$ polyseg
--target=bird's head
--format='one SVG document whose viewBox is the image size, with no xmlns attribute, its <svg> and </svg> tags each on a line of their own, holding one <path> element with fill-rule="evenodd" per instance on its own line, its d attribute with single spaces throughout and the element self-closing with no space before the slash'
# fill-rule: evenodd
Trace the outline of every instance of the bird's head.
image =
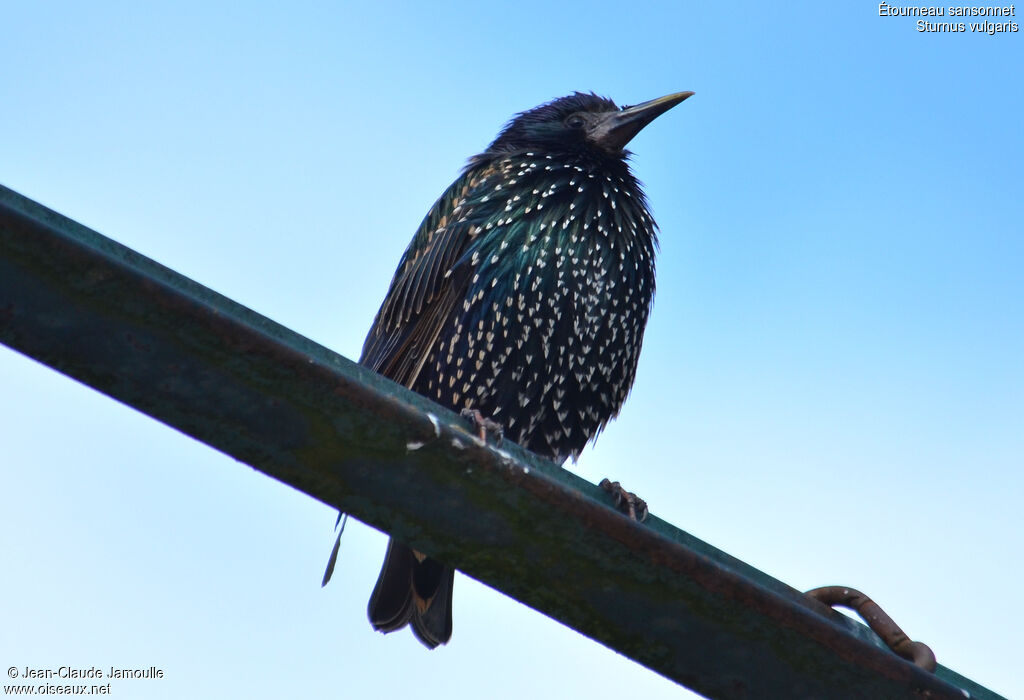
<svg viewBox="0 0 1024 700">
<path fill-rule="evenodd" d="M 657 117 L 695 93 L 691 92 L 675 93 L 633 106 L 618 107 L 612 100 L 592 94 L 577 92 L 516 115 L 506 126 L 488 149 L 489 153 L 531 150 L 548 153 L 597 149 L 613 157 L 624 157 L 626 144 L 642 129 Z"/>
</svg>

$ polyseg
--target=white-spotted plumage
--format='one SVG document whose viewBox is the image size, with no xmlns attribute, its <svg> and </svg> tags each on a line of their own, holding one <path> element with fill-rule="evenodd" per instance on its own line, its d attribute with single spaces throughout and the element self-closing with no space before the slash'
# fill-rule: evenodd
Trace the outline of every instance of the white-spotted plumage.
<svg viewBox="0 0 1024 700">
<path fill-rule="evenodd" d="M 528 191 L 532 196 L 513 195 L 498 201 L 479 197 L 464 206 L 478 233 L 447 274 L 467 279 L 458 321 L 443 326 L 428 352 L 431 375 L 415 381 L 412 387 L 455 409 L 474 408 L 503 424 L 507 438 L 559 460 L 575 456 L 619 410 L 631 387 L 654 290 L 655 227 L 638 186 L 624 163 L 593 160 L 539 167 L 532 155 L 509 156 L 494 165 L 487 178 L 489 191 Z M 513 309 L 517 333 L 508 331 L 511 315 L 498 313 L 498 309 Z M 474 361 L 465 367 L 457 360 L 470 355 Z M 624 200 L 618 196 L 631 188 L 637 193 Z M 486 221 L 489 206 L 501 213 Z"/>
</svg>

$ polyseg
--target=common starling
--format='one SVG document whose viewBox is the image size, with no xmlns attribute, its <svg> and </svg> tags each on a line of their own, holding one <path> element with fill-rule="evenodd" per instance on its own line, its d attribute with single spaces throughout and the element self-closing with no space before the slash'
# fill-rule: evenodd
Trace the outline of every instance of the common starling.
<svg viewBox="0 0 1024 700">
<path fill-rule="evenodd" d="M 645 125 L 694 93 L 680 92 L 622 109 L 609 99 L 578 92 L 516 115 L 484 152 L 471 158 L 460 176 L 433 205 L 406 250 L 363 347 L 360 363 L 455 411 L 467 410 L 501 424 L 505 437 L 538 454 L 560 463 L 578 454 L 618 412 L 631 388 L 655 288 L 656 226 L 639 183 L 628 167 L 626 145 Z M 411 623 L 414 634 L 430 649 L 447 642 L 451 637 L 453 569 L 392 539 L 367 610 L 374 629 L 390 633 Z"/>
</svg>

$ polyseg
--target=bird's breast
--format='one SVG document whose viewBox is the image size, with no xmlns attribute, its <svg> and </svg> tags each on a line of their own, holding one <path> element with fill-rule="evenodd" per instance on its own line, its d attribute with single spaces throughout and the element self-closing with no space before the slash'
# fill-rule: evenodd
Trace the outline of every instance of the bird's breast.
<svg viewBox="0 0 1024 700">
<path fill-rule="evenodd" d="M 614 178 L 599 178 L 579 169 L 545 170 L 519 167 L 517 181 L 492 190 L 499 206 L 483 220 L 475 222 L 478 234 L 463 260 L 469 285 L 451 323 L 446 325 L 426 363 L 419 391 L 455 409 L 473 407 L 502 424 L 509 438 L 530 449 L 560 461 L 577 454 L 619 410 L 632 384 L 654 289 L 654 225 L 639 195 L 624 195 Z"/>
</svg>

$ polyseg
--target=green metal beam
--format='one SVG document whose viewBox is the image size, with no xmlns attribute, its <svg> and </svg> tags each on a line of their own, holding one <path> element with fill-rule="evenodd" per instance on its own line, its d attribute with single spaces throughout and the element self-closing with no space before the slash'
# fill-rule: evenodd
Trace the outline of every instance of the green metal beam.
<svg viewBox="0 0 1024 700">
<path fill-rule="evenodd" d="M 780 582 L 656 518 L 639 525 L 612 509 L 600 488 L 507 442 L 498 446 L 480 443 L 461 418 L 274 322 L 6 188 L 0 187 L 0 340 L 11 347 L 375 527 L 384 530 L 671 679 L 710 697 L 997 698 L 995 694 L 941 666 L 934 676 L 890 653 L 868 630 Z"/>
</svg>

